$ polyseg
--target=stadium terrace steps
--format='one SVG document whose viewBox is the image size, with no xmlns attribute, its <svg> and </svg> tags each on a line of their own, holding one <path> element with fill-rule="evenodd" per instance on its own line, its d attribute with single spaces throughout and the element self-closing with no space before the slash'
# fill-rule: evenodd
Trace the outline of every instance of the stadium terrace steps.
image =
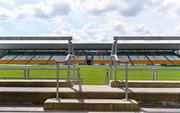
<svg viewBox="0 0 180 113">
<path fill-rule="evenodd" d="M 59 100 L 54 98 L 52 99 L 47 99 L 44 104 L 44 110 L 83 110 L 100 111 L 139 111 L 140 107 L 138 103 L 134 100 L 130 100 L 114 99 L 59 99 Z"/>
<path fill-rule="evenodd" d="M 47 64 L 47 60 L 32 60 L 27 63 L 29 64 Z"/>
<path fill-rule="evenodd" d="M 171 61 L 175 64 L 180 64 L 180 60 L 173 60 Z"/>
<path fill-rule="evenodd" d="M 127 56 L 129 60 L 129 61 L 133 66 L 134 64 L 131 59 L 130 56 Z"/>
<path fill-rule="evenodd" d="M 0 87 L 56 87 L 56 80 L 0 80 Z M 59 80 L 59 86 L 62 87 L 71 87 L 73 86 L 71 81 L 63 80 Z"/>
<path fill-rule="evenodd" d="M 8 63 L 10 64 L 25 64 L 29 61 L 27 60 L 12 60 L 12 61 Z"/>
<path fill-rule="evenodd" d="M 130 61 L 134 64 L 152 64 L 150 61 L 146 60 L 132 60 Z"/>
<path fill-rule="evenodd" d="M 152 64 L 173 64 L 167 60 L 150 60 L 154 63 Z"/>
<path fill-rule="evenodd" d="M 150 55 L 148 56 L 147 56 L 151 61 L 153 64 L 173 64 L 170 62 L 163 56 Z"/>
<path fill-rule="evenodd" d="M 47 60 L 46 64 L 48 64 L 48 63 L 51 59 L 53 56 L 54 55 L 50 55 L 49 59 Z"/>
<path fill-rule="evenodd" d="M 0 64 L 7 64 L 9 61 L 10 60 L 0 60 Z"/>
<path fill-rule="evenodd" d="M 15 59 L 18 55 L 13 55 L 11 59 L 7 59 L 10 61 L 6 64 L 8 64 Z M 14 57 L 13 58 L 13 56 L 14 56 Z"/>
<path fill-rule="evenodd" d="M 93 64 L 99 64 L 103 65 L 104 64 L 108 64 L 109 62 L 109 60 L 93 60 Z"/>
<path fill-rule="evenodd" d="M 170 63 L 174 65 L 174 64 L 170 59 L 169 60 L 167 56 L 164 56 Z"/>
<path fill-rule="evenodd" d="M 145 55 L 145 56 L 152 65 L 154 65 L 152 61 L 151 61 L 147 55 Z"/>
<path fill-rule="evenodd" d="M 149 80 L 129 80 L 128 83 L 128 87 L 132 87 L 147 88 L 180 88 L 180 81 L 165 81 Z M 121 88 L 125 87 L 125 81 L 111 81 L 111 87 L 117 87 Z"/>
<path fill-rule="evenodd" d="M 27 64 L 36 56 L 34 55 L 30 58 L 32 59 L 30 59 L 25 63 Z"/>
<path fill-rule="evenodd" d="M 54 60 L 50 60 L 46 63 L 48 64 L 55 65 L 56 63 L 56 61 Z"/>
<path fill-rule="evenodd" d="M 43 65 L 50 64 L 56 64 L 56 60 L 64 60 L 66 56 L 42 55 L 8 55 L 4 55 L 0 60 L 0 64 L 45 64 Z M 149 56 L 143 55 L 136 56 L 138 55 L 136 55 L 132 56 L 122 55 L 117 57 L 121 60 L 129 60 L 128 64 L 148 64 L 146 65 L 153 64 L 180 64 L 180 59 L 179 57 L 175 55 L 170 56 L 160 55 L 162 56 L 152 55 L 147 55 Z M 100 64 L 104 65 L 109 63 L 109 56 L 94 56 L 93 63 L 94 64 Z M 86 64 L 85 56 L 77 56 L 76 63 L 81 65 L 82 64 Z"/>
<path fill-rule="evenodd" d="M 8 104 L 15 105 L 43 105 L 46 100 L 48 99 L 55 98 L 56 94 L 56 88 L 44 87 L 0 87 L 0 104 L 3 105 L 10 105 Z M 178 88 L 129 88 L 129 98 L 137 101 L 140 105 L 144 105 L 158 107 L 180 107 L 180 89 Z M 64 87 L 59 89 L 60 93 L 59 92 L 59 97 L 62 99 L 113 99 L 124 99 L 124 89 L 120 88 L 113 88 L 109 86 L 98 86 L 94 85 L 86 86 L 88 85 L 83 85 L 81 89 L 82 90 L 79 90 L 79 86 L 74 86 L 71 88 Z"/>
</svg>

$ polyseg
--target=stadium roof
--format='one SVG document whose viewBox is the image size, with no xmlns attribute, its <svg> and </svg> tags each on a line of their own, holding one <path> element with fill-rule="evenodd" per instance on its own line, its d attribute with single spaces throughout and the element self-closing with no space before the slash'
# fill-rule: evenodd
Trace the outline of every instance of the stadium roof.
<svg viewBox="0 0 180 113">
<path fill-rule="evenodd" d="M 72 40 L 72 36 L 0 36 L 0 40 Z"/>
<path fill-rule="evenodd" d="M 114 40 L 180 40 L 180 37 L 178 36 L 114 36 Z"/>
<path fill-rule="evenodd" d="M 127 50 L 172 50 L 180 50 L 180 37 L 176 36 L 115 36 L 114 39 L 116 39 L 120 40 L 118 43 L 118 49 Z M 52 36 L 8 36 L 2 37 L 1 35 L 0 40 L 0 49 L 67 49 L 67 44 L 62 42 L 61 40 L 70 40 L 73 38 L 72 37 Z M 110 50 L 112 46 L 112 43 L 74 43 L 74 48 L 77 49 L 103 49 Z M 56 40 L 60 40 L 61 41 L 56 41 Z"/>
<path fill-rule="evenodd" d="M 159 50 L 179 50 L 180 48 L 180 43 L 153 43 L 155 44 L 149 43 L 121 43 L 119 44 L 118 45 L 118 49 L 127 50 Z M 38 43 L 34 44 L 30 43 L 29 44 L 15 43 L 0 43 L 0 49 L 67 49 L 67 44 L 61 44 L 53 43 L 55 44 L 42 43 Z M 110 43 L 75 43 L 74 45 L 74 49 L 105 49 L 110 50 L 112 46 L 112 44 Z"/>
</svg>

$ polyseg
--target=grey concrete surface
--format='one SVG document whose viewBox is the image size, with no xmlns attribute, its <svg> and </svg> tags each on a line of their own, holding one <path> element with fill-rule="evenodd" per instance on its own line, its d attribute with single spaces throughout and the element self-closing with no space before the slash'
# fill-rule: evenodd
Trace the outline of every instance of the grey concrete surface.
<svg viewBox="0 0 180 113">
<path fill-rule="evenodd" d="M 122 111 L 110 112 L 106 111 L 108 112 L 101 112 L 97 111 L 99 112 L 92 111 L 94 112 L 90 111 L 47 111 L 45 112 L 43 109 L 43 107 L 27 106 L 0 106 L 0 112 L 3 113 L 1 112 L 10 113 L 37 113 L 35 112 L 39 113 L 43 112 L 47 113 L 53 113 L 51 112 L 58 113 L 125 113 Z M 138 112 L 125 112 L 128 113 L 143 113 L 147 112 L 158 113 L 180 113 L 180 108 L 152 108 L 142 107 L 140 111 Z"/>
<path fill-rule="evenodd" d="M 109 86 L 105 85 L 83 85 L 79 90 L 79 86 L 75 86 L 71 88 L 64 88 L 64 87 L 59 89 L 61 93 L 62 92 L 76 92 L 80 90 L 80 91 L 87 92 L 124 92 L 124 90 L 119 88 L 113 88 Z M 55 92 L 56 90 L 56 88 L 50 87 L 44 87 L 46 88 L 38 87 L 0 87 L 0 92 Z M 141 92 L 150 93 L 180 93 L 180 88 L 129 88 L 129 91 L 132 92 L 137 93 Z"/>
</svg>

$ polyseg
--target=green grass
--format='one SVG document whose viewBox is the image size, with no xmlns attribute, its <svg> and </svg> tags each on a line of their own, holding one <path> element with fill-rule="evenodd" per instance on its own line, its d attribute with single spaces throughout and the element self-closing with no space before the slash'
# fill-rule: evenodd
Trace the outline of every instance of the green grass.
<svg viewBox="0 0 180 113">
<path fill-rule="evenodd" d="M 83 84 L 90 85 L 98 85 L 105 84 L 106 68 L 107 70 L 108 66 L 76 66 L 80 68 L 80 73 L 81 77 L 83 80 Z M 146 71 L 130 70 L 129 73 L 129 79 L 132 80 L 151 80 L 152 78 L 152 71 L 150 70 Z M 169 71 L 165 70 L 163 71 L 158 71 L 158 79 L 161 80 L 180 80 L 180 71 Z M 56 76 L 56 71 L 50 70 L 52 71 L 46 71 L 32 70 L 30 73 L 31 78 L 55 78 Z M 12 78 L 10 77 L 17 78 L 22 78 L 24 77 L 24 73 L 22 70 L 14 71 L 10 71 L 0 70 L 0 79 L 3 78 Z M 53 68 L 57 68 L 54 66 L 45 66 L 41 65 L 35 66 L 22 66 L 4 65 L 0 65 L 0 68 L 29 68 L 27 67 L 34 68 L 47 68 L 49 67 Z M 170 69 L 174 68 L 179 70 L 180 66 L 174 66 L 176 67 L 170 66 L 129 66 L 130 69 L 137 68 L 135 69 L 144 68 L 151 68 L 149 69 L 156 68 Z M 117 72 L 117 77 L 119 80 L 123 80 L 125 75 L 125 72 L 121 70 Z M 67 71 L 60 71 L 60 78 L 66 78 L 67 76 Z M 73 79 L 73 74 L 71 71 L 71 76 Z M 121 68 L 124 68 L 122 65 Z M 66 66 L 62 66 L 60 67 L 64 67 Z"/>
</svg>

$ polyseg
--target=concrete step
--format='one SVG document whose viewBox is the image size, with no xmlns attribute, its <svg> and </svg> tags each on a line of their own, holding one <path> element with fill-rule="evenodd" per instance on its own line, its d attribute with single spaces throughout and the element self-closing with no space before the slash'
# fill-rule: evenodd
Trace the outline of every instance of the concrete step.
<svg viewBox="0 0 180 113">
<path fill-rule="evenodd" d="M 167 81 L 151 80 L 137 80 L 139 81 L 135 80 L 129 80 L 128 83 L 128 87 L 139 87 L 144 88 L 142 87 L 150 88 L 154 88 L 152 87 L 157 88 L 180 88 L 180 81 Z M 118 87 L 120 88 L 125 87 L 125 81 L 120 80 L 118 81 L 111 81 L 111 87 Z"/>
<path fill-rule="evenodd" d="M 130 100 L 114 99 L 59 99 L 59 100 L 54 98 L 52 99 L 47 99 L 44 104 L 44 110 L 84 110 L 101 111 L 138 111 L 139 109 L 140 108 L 138 103 L 134 100 Z"/>
<path fill-rule="evenodd" d="M 34 87 L 0 87 L 0 105 L 6 105 L 11 104 L 18 105 L 16 104 L 27 105 L 33 104 L 43 105 L 44 101 L 45 101 L 49 98 L 53 98 L 56 97 L 56 88 Z M 180 107 L 180 88 L 129 88 L 129 98 L 136 100 L 141 105 L 150 105 L 156 107 Z M 75 99 L 79 98 L 92 99 L 122 99 L 125 97 L 124 94 L 124 89 L 120 88 L 113 88 L 109 86 L 104 86 L 98 85 L 100 86 L 91 85 L 89 86 L 83 85 L 80 91 L 78 86 L 74 86 L 71 88 L 64 87 L 59 89 L 60 92 L 59 97 L 65 99 Z"/>
<path fill-rule="evenodd" d="M 0 80 L 0 86 L 3 87 L 56 87 L 56 80 Z M 59 80 L 59 86 L 62 87 L 71 87 L 73 86 L 71 82 L 72 81 L 63 80 Z"/>
</svg>

